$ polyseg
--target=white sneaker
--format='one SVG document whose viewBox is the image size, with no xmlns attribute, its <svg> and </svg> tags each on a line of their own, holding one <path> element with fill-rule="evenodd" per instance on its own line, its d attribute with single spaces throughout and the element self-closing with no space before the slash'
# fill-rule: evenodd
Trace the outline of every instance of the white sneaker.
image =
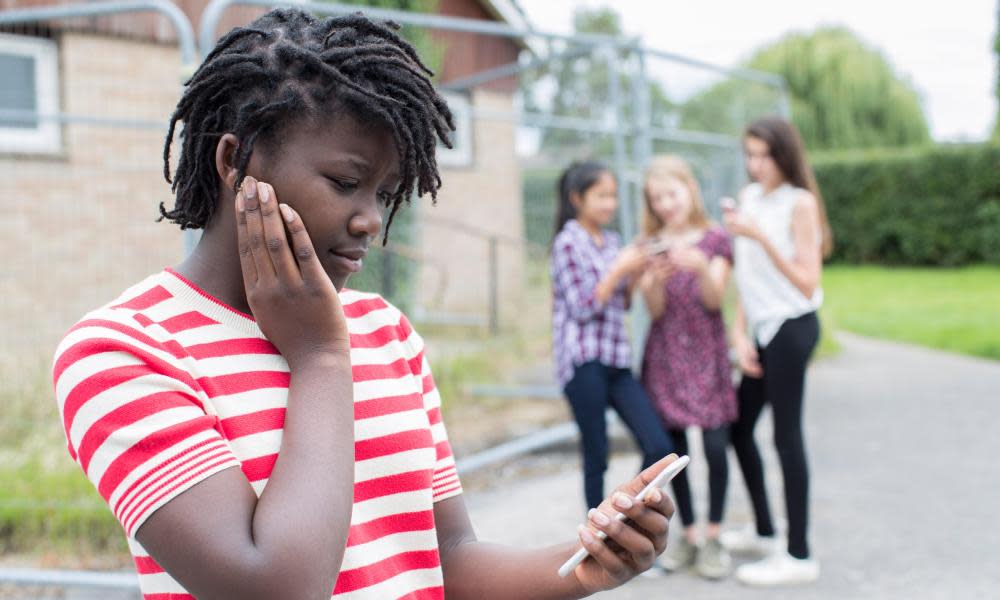
<svg viewBox="0 0 1000 600">
<path fill-rule="evenodd" d="M 781 546 L 782 542 L 778 536 L 766 537 L 758 535 L 754 524 L 749 524 L 740 529 L 726 531 L 721 533 L 719 540 L 724 548 L 735 554 L 748 554 L 760 556 L 768 556 L 778 551 Z"/>
<path fill-rule="evenodd" d="M 736 578 L 743 584 L 754 586 L 766 586 L 789 585 L 812 583 L 819 579 L 820 571 L 819 563 L 814 559 L 798 559 L 785 552 L 778 552 L 763 560 L 740 566 L 736 572 Z"/>
</svg>

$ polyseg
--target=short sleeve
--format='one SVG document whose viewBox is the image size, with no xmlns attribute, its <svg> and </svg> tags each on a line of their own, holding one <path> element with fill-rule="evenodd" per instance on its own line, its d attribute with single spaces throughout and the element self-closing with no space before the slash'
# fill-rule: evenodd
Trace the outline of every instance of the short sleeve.
<svg viewBox="0 0 1000 600">
<path fill-rule="evenodd" d="M 206 412 L 196 393 L 197 384 L 183 368 L 169 343 L 161 343 L 123 319 L 104 316 L 85 319 L 68 332 L 57 351 L 52 371 L 56 397 L 71 456 L 79 464 L 131 538 L 150 515 L 173 498 L 220 471 L 241 465 L 216 427 L 219 420 Z"/>
<path fill-rule="evenodd" d="M 432 481 L 433 502 L 437 502 L 461 494 L 463 490 L 458 475 L 454 458 L 441 412 L 441 399 L 432 374 L 429 362 L 426 356 L 424 340 L 412 327 L 405 316 L 401 316 L 401 325 L 404 329 L 411 347 L 415 353 L 413 364 L 418 366 L 419 378 L 422 389 L 423 403 L 426 410 L 436 454 L 436 459 Z"/>
<path fill-rule="evenodd" d="M 731 264 L 734 262 L 733 253 L 733 245 L 731 236 L 723 228 L 716 228 L 709 233 L 712 237 L 710 248 L 712 257 L 719 256 L 723 258 Z"/>
</svg>

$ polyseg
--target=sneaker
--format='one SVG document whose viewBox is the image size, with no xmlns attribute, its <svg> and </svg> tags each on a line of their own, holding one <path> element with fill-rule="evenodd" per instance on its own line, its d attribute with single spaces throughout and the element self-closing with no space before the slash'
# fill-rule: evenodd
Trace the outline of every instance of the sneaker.
<svg viewBox="0 0 1000 600">
<path fill-rule="evenodd" d="M 727 577 L 731 571 L 732 567 L 732 560 L 729 554 L 718 539 L 708 539 L 698 553 L 695 568 L 698 574 L 708 579 L 721 579 Z"/>
<path fill-rule="evenodd" d="M 668 544 L 667 550 L 661 557 L 659 561 L 661 567 L 665 570 L 671 572 L 680 571 L 692 567 L 696 562 L 699 548 L 682 537 L 680 540 Z"/>
<path fill-rule="evenodd" d="M 736 572 L 736 578 L 743 584 L 754 586 L 770 586 L 803 584 L 815 582 L 819 578 L 820 572 L 819 562 L 814 559 L 798 559 L 785 552 L 778 552 L 763 560 L 753 563 L 746 564 L 739 567 Z"/>
<path fill-rule="evenodd" d="M 746 554 L 760 556 L 767 556 L 776 552 L 780 546 L 779 538 L 775 536 L 767 537 L 758 535 L 754 525 L 750 524 L 740 529 L 726 531 L 721 533 L 719 540 L 722 546 L 730 552 L 736 554 Z"/>
</svg>

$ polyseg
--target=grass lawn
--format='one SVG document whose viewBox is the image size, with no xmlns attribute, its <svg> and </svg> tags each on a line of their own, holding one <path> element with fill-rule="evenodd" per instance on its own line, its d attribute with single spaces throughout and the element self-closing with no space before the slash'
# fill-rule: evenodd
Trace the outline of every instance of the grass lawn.
<svg viewBox="0 0 1000 600">
<path fill-rule="evenodd" d="M 824 269 L 823 281 L 825 304 L 823 309 L 826 325 L 868 336 L 905 342 L 971 355 L 1000 360 L 1000 266 L 978 266 L 954 269 L 834 266 Z"/>
</svg>

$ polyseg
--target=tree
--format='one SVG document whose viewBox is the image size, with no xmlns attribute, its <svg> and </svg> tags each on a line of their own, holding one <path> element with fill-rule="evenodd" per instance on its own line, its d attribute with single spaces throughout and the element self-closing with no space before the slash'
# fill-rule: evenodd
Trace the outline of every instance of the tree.
<svg viewBox="0 0 1000 600">
<path fill-rule="evenodd" d="M 878 52 L 868 47 L 846 28 L 822 28 L 810 34 L 792 34 L 759 51 L 746 63 L 750 68 L 780 74 L 787 83 L 793 120 L 800 130 L 807 145 L 813 149 L 860 148 L 917 144 L 929 142 L 928 128 L 918 95 L 909 83 L 898 77 L 884 57 Z M 705 129 L 723 122 L 729 133 L 738 132 L 748 121 L 761 115 L 773 101 L 764 87 L 728 80 L 692 98 L 682 109 L 682 128 Z"/>
</svg>

